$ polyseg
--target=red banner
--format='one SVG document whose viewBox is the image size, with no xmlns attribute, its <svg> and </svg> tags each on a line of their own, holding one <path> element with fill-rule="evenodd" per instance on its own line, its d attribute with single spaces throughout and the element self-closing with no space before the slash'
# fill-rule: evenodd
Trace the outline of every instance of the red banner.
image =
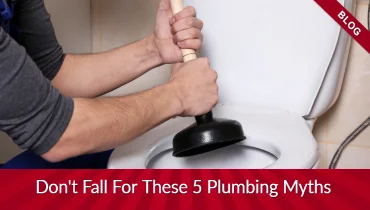
<svg viewBox="0 0 370 210">
<path fill-rule="evenodd" d="M 368 209 L 370 205 L 369 193 L 370 185 L 370 171 L 362 170 L 226 170 L 40 170 L 29 171 L 17 170 L 8 171 L 4 170 L 0 172 L 0 209 L 126 209 L 151 209 L 155 210 L 166 209 L 172 210 L 207 209 L 217 210 L 222 209 L 232 210 L 237 209 L 243 210 L 248 209 L 330 209 L 334 208 L 347 209 Z"/>
<path fill-rule="evenodd" d="M 355 39 L 369 54 L 370 52 L 370 33 L 352 14 L 347 10 L 336 0 L 315 0 L 317 4 L 325 10 L 335 21 Z"/>
</svg>

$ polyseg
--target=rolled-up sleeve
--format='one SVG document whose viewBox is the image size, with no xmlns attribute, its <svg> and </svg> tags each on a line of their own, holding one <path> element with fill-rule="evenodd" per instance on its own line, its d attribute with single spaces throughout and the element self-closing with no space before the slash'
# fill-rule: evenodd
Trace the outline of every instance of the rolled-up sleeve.
<svg viewBox="0 0 370 210">
<path fill-rule="evenodd" d="M 27 53 L 24 47 L 21 46 L 6 34 L 2 28 L 0 28 L 0 130 L 8 134 L 20 148 L 31 150 L 37 154 L 41 155 L 47 152 L 55 145 L 62 135 L 67 127 L 73 112 L 73 100 L 60 94 L 57 89 L 53 87 L 48 79 L 44 77 L 38 66 Z"/>
</svg>

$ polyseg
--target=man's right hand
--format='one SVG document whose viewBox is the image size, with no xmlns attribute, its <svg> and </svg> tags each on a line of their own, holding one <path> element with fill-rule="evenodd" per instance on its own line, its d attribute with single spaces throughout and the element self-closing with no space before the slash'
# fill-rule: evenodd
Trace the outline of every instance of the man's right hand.
<svg viewBox="0 0 370 210">
<path fill-rule="evenodd" d="M 185 117 L 192 116 L 199 116 L 205 114 L 211 110 L 217 104 L 219 99 L 218 92 L 218 87 L 217 83 L 218 76 L 217 72 L 210 67 L 209 59 L 205 58 L 202 58 L 185 63 L 174 65 L 173 71 L 170 79 L 169 83 L 175 92 L 182 105 L 182 111 L 181 116 Z"/>
</svg>

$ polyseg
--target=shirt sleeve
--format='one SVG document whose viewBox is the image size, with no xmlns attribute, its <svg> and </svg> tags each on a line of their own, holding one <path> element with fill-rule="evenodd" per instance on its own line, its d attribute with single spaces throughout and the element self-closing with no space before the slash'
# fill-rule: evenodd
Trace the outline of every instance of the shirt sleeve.
<svg viewBox="0 0 370 210">
<path fill-rule="evenodd" d="M 17 40 L 20 45 L 24 46 L 28 54 L 36 64 L 47 79 L 52 80 L 58 73 L 65 58 L 65 54 L 56 37 L 54 28 L 51 21 L 50 16 L 45 7 L 44 0 L 17 0 L 15 6 L 15 13 L 12 22 L 20 32 L 20 36 Z M 67 15 L 68 11 L 63 11 L 62 15 Z"/>
<path fill-rule="evenodd" d="M 16 42 L 0 27 L 0 131 L 6 132 L 21 149 L 28 149 L 39 155 L 43 154 L 50 150 L 56 143 L 64 132 L 68 125 L 73 112 L 73 100 L 60 94 L 44 76 L 38 67 L 28 54 L 25 49 Z"/>
</svg>

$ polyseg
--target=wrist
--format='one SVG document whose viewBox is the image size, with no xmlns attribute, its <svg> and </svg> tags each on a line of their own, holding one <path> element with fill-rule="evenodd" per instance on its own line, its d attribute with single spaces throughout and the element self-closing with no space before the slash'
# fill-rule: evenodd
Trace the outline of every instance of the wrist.
<svg viewBox="0 0 370 210">
<path fill-rule="evenodd" d="M 180 95 L 178 93 L 176 84 L 171 83 L 167 83 L 161 87 L 166 96 L 166 100 L 168 104 L 168 108 L 172 114 L 172 117 L 174 117 L 182 115 L 184 111 L 184 109 Z"/>
<path fill-rule="evenodd" d="M 145 39 L 146 46 L 146 50 L 149 55 L 153 56 L 153 57 L 156 61 L 158 65 L 163 65 L 164 63 L 161 57 L 160 51 L 159 50 L 155 42 L 155 38 L 153 34 L 152 34 Z"/>
</svg>

